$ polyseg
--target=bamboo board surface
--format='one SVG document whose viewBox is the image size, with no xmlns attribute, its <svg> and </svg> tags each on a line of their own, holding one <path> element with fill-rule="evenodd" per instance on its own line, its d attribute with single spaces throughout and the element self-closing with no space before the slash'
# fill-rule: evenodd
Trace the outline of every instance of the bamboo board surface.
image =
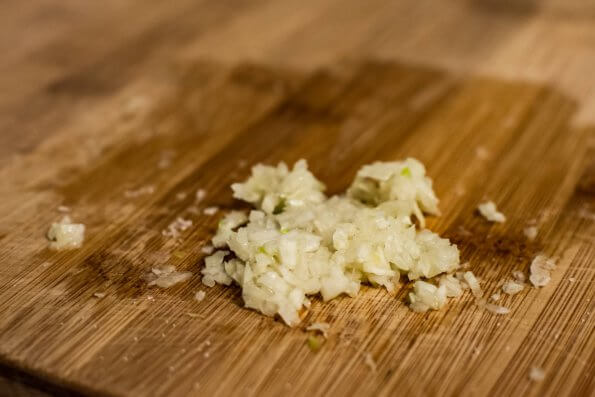
<svg viewBox="0 0 595 397">
<path fill-rule="evenodd" d="M 469 47 L 466 70 L 407 58 L 407 45 L 401 48 L 405 60 L 384 55 L 382 41 L 396 33 L 380 29 L 390 21 L 383 12 L 425 13 L 431 1 L 397 8 L 359 6 L 364 23 L 356 24 L 348 12 L 341 16 L 356 29 L 353 55 L 346 61 L 333 32 L 307 13 L 317 11 L 318 18 L 340 9 L 338 1 L 296 11 L 275 31 L 276 47 L 264 30 L 259 33 L 262 54 L 249 63 L 240 60 L 254 54 L 231 55 L 221 46 L 261 21 L 292 9 L 284 3 L 217 5 L 180 1 L 177 8 L 146 7 L 128 26 L 110 21 L 114 30 L 101 30 L 109 16 L 123 18 L 139 5 L 115 2 L 93 16 L 82 37 L 108 37 L 89 50 L 62 23 L 81 11 L 69 3 L 53 11 L 46 5 L 6 7 L 8 16 L 54 21 L 54 38 L 31 34 L 35 42 L 9 51 L 4 65 L 21 85 L 3 76 L 0 163 L 0 358 L 4 377 L 20 370 L 19 382 L 54 393 L 74 392 L 113 395 L 377 395 L 592 395 L 595 391 L 594 275 L 595 196 L 594 129 L 573 123 L 591 105 L 579 95 L 584 88 L 564 77 L 546 84 L 472 74 L 485 71 L 473 61 L 482 57 Z M 246 177 L 252 164 L 305 159 L 331 193 L 343 192 L 362 163 L 414 156 L 426 164 L 441 202 L 442 217 L 429 219 L 429 228 L 454 240 L 489 295 L 516 269 L 524 270 L 539 251 L 558 257 L 558 266 L 548 287 L 528 290 L 500 302 L 512 311 L 502 317 L 479 310 L 470 297 L 452 301 L 444 311 L 416 315 L 405 307 L 406 286 L 394 297 L 379 289 L 365 288 L 356 299 L 344 298 L 325 304 L 316 301 L 300 328 L 293 329 L 242 307 L 237 288 L 203 288 L 198 275 L 203 246 L 211 236 L 223 211 L 242 206 L 231 198 L 230 184 Z M 71 217 L 87 224 L 87 239 L 80 251 L 49 252 L 44 234 L 51 222 L 60 218 L 59 205 L 72 207 Z M 151 267 L 166 262 L 196 274 L 190 281 L 165 291 L 148 288 L 142 277 Z M 317 320 L 331 323 L 330 337 L 318 354 L 307 349 L 305 326 Z M 502 225 L 489 225 L 473 211 L 484 198 L 494 200 L 509 219 Z M 308 47 L 290 33 L 312 23 L 320 27 L 321 42 Z M 162 236 L 161 231 L 179 216 L 194 220 L 178 241 Z M 194 213 L 196 189 L 206 189 L 207 197 L 199 207 L 218 205 L 223 210 L 214 217 Z M 525 26 L 513 17 L 486 39 L 500 40 Z M 526 240 L 522 229 L 535 223 L 540 231 L 535 241 Z M 543 382 L 529 381 L 531 367 L 544 368 Z M 153 186 L 154 193 L 127 198 L 127 191 Z M 330 62 L 318 55 L 324 44 L 336 50 Z M 207 290 L 207 299 L 199 303 L 192 298 L 197 289 Z M 80 54 L 80 58 L 60 57 L 65 48 Z M 376 371 L 365 364 L 367 353 L 377 362 Z M 367 39 L 378 52 L 371 55 L 363 50 Z M 312 63 L 294 62 L 300 53 Z M 464 15 L 465 5 L 458 4 L 454 12 Z M 464 25 L 473 31 L 477 18 Z"/>
</svg>

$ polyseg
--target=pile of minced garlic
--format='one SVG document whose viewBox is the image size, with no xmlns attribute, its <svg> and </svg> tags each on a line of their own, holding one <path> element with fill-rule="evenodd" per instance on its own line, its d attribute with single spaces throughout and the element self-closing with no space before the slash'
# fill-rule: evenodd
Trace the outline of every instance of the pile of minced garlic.
<svg viewBox="0 0 595 397">
<path fill-rule="evenodd" d="M 299 160 L 291 170 L 284 162 L 276 166 L 255 165 L 247 182 L 232 184 L 233 196 L 255 206 L 249 214 L 233 210 L 221 220 L 212 244 L 217 251 L 210 247 L 202 271 L 202 283 L 207 286 L 239 284 L 245 306 L 269 316 L 279 315 L 288 325 L 295 326 L 301 321 L 300 314 L 310 307 L 310 297 L 320 294 L 325 302 L 341 295 L 356 296 L 362 283 L 386 288 L 390 293 L 394 292 L 402 275 L 415 283 L 408 296 L 411 310 L 422 312 L 441 309 L 449 298 L 462 296 L 464 289 L 470 289 L 479 306 L 495 314 L 507 314 L 509 309 L 486 301 L 478 279 L 460 263 L 458 248 L 447 240 L 425 228 L 424 214 L 439 215 L 438 201 L 424 167 L 419 161 L 411 158 L 398 162 L 377 162 L 360 169 L 346 194 L 328 197 L 323 192 L 325 187 L 308 169 L 306 160 Z M 504 287 L 504 293 L 512 294 L 521 288 L 511 282 Z M 544 281 L 554 265 L 547 262 L 539 281 Z"/>
<path fill-rule="evenodd" d="M 308 169 L 306 160 L 299 160 L 291 170 L 283 162 L 276 167 L 257 165 L 253 168 L 251 177 L 245 182 L 232 185 L 234 197 L 252 204 L 256 208 L 248 214 L 234 210 L 222 219 L 211 243 L 219 250 L 206 258 L 202 281 L 204 285 L 211 287 L 216 283 L 229 285 L 234 282 L 241 286 L 244 305 L 269 316 L 279 315 L 290 326 L 300 322 L 300 312 L 310 306 L 309 296 L 320 294 L 325 302 L 343 294 L 355 297 L 362 283 L 385 287 L 390 293 L 394 291 L 401 275 L 416 281 L 410 297 L 411 308 L 416 311 L 438 309 L 444 305 L 447 297 L 461 295 L 462 289 L 458 279 L 448 275 L 459 269 L 459 253 L 457 247 L 438 235 L 424 228 L 424 213 L 438 215 L 438 201 L 423 165 L 413 158 L 400 162 L 378 162 L 361 168 L 346 194 L 328 198 L 323 192 L 325 187 Z M 417 230 L 413 217 L 422 228 Z"/>
</svg>

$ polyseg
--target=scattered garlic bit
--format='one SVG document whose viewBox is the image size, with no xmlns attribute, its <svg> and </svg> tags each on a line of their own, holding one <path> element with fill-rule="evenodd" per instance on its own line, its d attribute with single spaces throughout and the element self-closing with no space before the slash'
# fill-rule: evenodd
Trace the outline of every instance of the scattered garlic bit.
<svg viewBox="0 0 595 397">
<path fill-rule="evenodd" d="M 478 205 L 478 209 L 481 215 L 486 219 L 491 222 L 495 222 L 502 223 L 506 221 L 506 217 L 502 213 L 497 210 L 496 206 L 493 201 L 489 201 Z"/>
<path fill-rule="evenodd" d="M 416 281 L 414 284 L 414 291 L 409 293 L 410 307 L 414 312 L 425 312 L 430 309 L 434 310 L 438 310 L 446 304 L 447 293 L 446 292 L 446 286 L 437 287 L 432 284 L 422 281 Z"/>
<path fill-rule="evenodd" d="M 178 238 L 181 232 L 186 230 L 193 225 L 192 220 L 182 218 L 178 217 L 175 221 L 168 225 L 167 229 L 162 231 L 162 235 L 167 237 Z"/>
<path fill-rule="evenodd" d="M 150 186 L 145 186 L 135 190 L 125 190 L 124 194 L 126 198 L 135 198 L 144 195 L 149 195 L 154 193 L 156 188 L 152 185 L 148 185 Z"/>
<path fill-rule="evenodd" d="M 455 278 L 458 280 L 462 289 L 465 290 L 469 289 L 469 286 L 465 280 L 464 275 L 465 272 L 463 271 L 458 271 L 454 273 Z"/>
<path fill-rule="evenodd" d="M 196 192 L 195 197 L 195 201 L 198 202 L 202 201 L 206 196 L 206 191 L 203 189 L 198 189 Z"/>
<path fill-rule="evenodd" d="M 484 307 L 485 307 L 485 309 L 495 314 L 501 314 L 499 315 L 507 314 L 511 311 L 508 308 L 490 303 L 486 303 Z"/>
<path fill-rule="evenodd" d="M 316 331 L 320 332 L 323 336 L 324 338 L 328 338 L 328 332 L 331 326 L 327 323 L 321 322 L 316 322 L 318 323 L 313 323 L 305 329 L 308 331 Z"/>
<path fill-rule="evenodd" d="M 165 275 L 173 272 L 176 270 L 175 266 L 171 265 L 164 265 L 164 266 L 153 268 L 151 270 L 152 273 L 158 276 L 163 275 Z"/>
<path fill-rule="evenodd" d="M 212 242 L 215 247 L 225 249 L 205 258 L 202 283 L 207 286 L 236 283 L 242 287 L 242 297 L 246 306 L 269 316 L 279 315 L 289 326 L 296 326 L 300 321 L 299 311 L 309 307 L 309 295 L 319 294 L 327 301 L 343 294 L 356 296 L 363 281 L 393 291 L 400 274 L 406 274 L 410 280 L 426 279 L 455 271 L 459 266 L 459 250 L 447 240 L 428 230 L 417 230 L 412 216 L 423 222 L 422 212 L 438 214 L 437 201 L 422 164 L 411 158 L 403 162 L 377 163 L 361 169 L 346 196 L 326 197 L 323 192 L 324 186 L 309 172 L 305 161 L 298 161 L 291 171 L 284 163 L 274 167 L 256 165 L 246 183 L 233 184 L 234 196 L 254 204 L 256 208 L 247 215 L 237 210 L 229 214 L 220 222 L 218 231 Z M 412 294 L 414 311 L 444 306 L 447 295 L 459 294 L 455 278 L 443 280 L 440 287 L 421 281 Z M 230 250 L 235 258 L 225 260 Z"/>
<path fill-rule="evenodd" d="M 59 205 L 57 209 L 59 213 L 68 213 L 72 210 L 68 207 L 63 205 Z"/>
<path fill-rule="evenodd" d="M 530 380 L 537 382 L 543 381 L 545 378 L 545 373 L 543 369 L 535 366 L 531 368 L 529 375 Z"/>
<path fill-rule="evenodd" d="M 439 287 L 445 286 L 446 296 L 449 297 L 460 297 L 463 293 L 463 288 L 459 280 L 452 275 L 448 274 L 441 277 L 439 283 Z"/>
<path fill-rule="evenodd" d="M 210 255 L 213 253 L 215 248 L 211 245 L 206 245 L 202 247 L 201 248 L 201 252 L 205 254 Z"/>
<path fill-rule="evenodd" d="M 307 344 L 311 351 L 316 352 L 321 348 L 324 342 L 324 340 L 320 337 L 313 335 L 309 335 L 307 339 Z"/>
<path fill-rule="evenodd" d="M 206 293 L 204 291 L 200 290 L 199 291 L 195 293 L 195 299 L 199 302 L 200 302 L 205 299 Z"/>
<path fill-rule="evenodd" d="M 502 291 L 508 295 L 512 295 L 516 294 L 520 292 L 524 289 L 524 284 L 513 281 L 510 280 L 505 282 L 502 287 Z"/>
<path fill-rule="evenodd" d="M 479 282 L 475 276 L 471 271 L 468 271 L 464 273 L 463 277 L 465 281 L 470 288 L 474 296 L 479 299 L 483 296 L 483 292 L 481 289 Z"/>
<path fill-rule="evenodd" d="M 180 272 L 176 271 L 174 266 L 169 265 L 159 268 L 153 268 L 152 273 L 157 276 L 157 278 L 149 282 L 148 286 L 157 286 L 161 288 L 168 288 L 174 285 L 188 280 L 192 276 L 192 272 Z"/>
<path fill-rule="evenodd" d="M 501 297 L 501 294 L 498 292 L 495 293 L 491 295 L 491 300 L 495 302 L 499 301 Z"/>
<path fill-rule="evenodd" d="M 74 224 L 69 216 L 64 216 L 60 222 L 52 224 L 47 233 L 47 237 L 50 241 L 49 248 L 55 250 L 63 250 L 76 249 L 81 247 L 84 240 L 85 228 L 85 224 Z"/>
<path fill-rule="evenodd" d="M 176 199 L 180 201 L 184 200 L 187 196 L 187 193 L 183 192 L 180 192 L 176 194 Z"/>
<path fill-rule="evenodd" d="M 371 353 L 367 352 L 364 355 L 364 363 L 373 371 L 371 372 L 376 372 L 377 370 L 377 365 Z"/>
<path fill-rule="evenodd" d="M 512 274 L 516 281 L 522 283 L 526 281 L 526 277 L 524 273 L 523 272 L 519 270 L 516 270 L 512 272 Z"/>
<path fill-rule="evenodd" d="M 92 295 L 95 297 L 99 299 L 101 299 L 105 297 L 106 295 L 105 293 L 97 292 L 96 292 Z"/>
<path fill-rule="evenodd" d="M 214 215 L 218 212 L 219 208 L 216 206 L 212 206 L 204 209 L 203 212 L 204 214 L 210 216 Z"/>
<path fill-rule="evenodd" d="M 550 271 L 554 269 L 557 263 L 552 259 L 542 254 L 540 254 L 533 260 L 530 266 L 530 275 L 529 279 L 532 284 L 536 287 L 542 287 L 548 284 L 551 280 Z"/>
<path fill-rule="evenodd" d="M 538 232 L 538 228 L 535 226 L 530 226 L 525 228 L 524 227 L 523 233 L 524 231 L 524 235 L 530 240 L 534 240 L 537 236 Z"/>
</svg>

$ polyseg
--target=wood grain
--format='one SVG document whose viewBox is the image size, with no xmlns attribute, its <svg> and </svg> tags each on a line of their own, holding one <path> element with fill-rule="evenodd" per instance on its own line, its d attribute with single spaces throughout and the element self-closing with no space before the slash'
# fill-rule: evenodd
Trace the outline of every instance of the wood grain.
<svg viewBox="0 0 595 397">
<path fill-rule="evenodd" d="M 287 2 L 176 2 L 178 6 L 109 1 L 100 9 L 66 1 L 59 7 L 41 2 L 7 4 L 3 17 L 7 31 L 35 22 L 27 43 L 17 49 L 0 39 L 0 47 L 6 50 L 0 82 L 6 89 L 0 97 L 0 282 L 0 359 L 12 378 L 40 379 L 38 389 L 50 386 L 66 393 L 118 395 L 395 395 L 593 395 L 595 391 L 594 275 L 595 199 L 595 129 L 575 122 L 593 107 L 584 92 L 595 83 L 584 68 L 591 63 L 587 46 L 593 12 L 585 2 L 562 3 L 459 1 L 436 21 L 437 2 L 349 2 L 327 1 L 308 8 Z M 525 269 L 539 251 L 560 258 L 550 286 L 503 299 L 511 314 L 501 317 L 479 310 L 469 297 L 453 302 L 442 312 L 415 315 L 404 306 L 406 286 L 394 297 L 379 289 L 365 288 L 357 299 L 342 298 L 325 304 L 316 300 L 300 329 L 289 329 L 281 323 L 243 308 L 237 288 L 204 288 L 200 283 L 201 246 L 211 237 L 219 218 L 193 214 L 194 194 L 200 187 L 209 192 L 203 206 L 218 205 L 224 210 L 243 206 L 231 199 L 230 184 L 247 176 L 252 163 L 306 160 L 332 193 L 343 191 L 363 163 L 414 156 L 425 162 L 441 201 L 442 217 L 430 219 L 428 227 L 454 240 L 490 295 L 513 269 Z M 80 251 L 49 252 L 44 234 L 49 224 L 59 218 L 58 205 L 71 206 L 73 218 L 88 225 L 87 239 Z M 153 265 L 167 262 L 197 274 L 187 283 L 165 290 L 150 289 L 142 277 Z M 329 339 L 318 354 L 307 349 L 304 327 L 312 321 L 328 321 L 332 327 Z M 473 212 L 482 199 L 493 199 L 509 219 L 504 225 L 489 225 Z M 194 224 L 178 241 L 163 237 L 160 232 L 179 216 L 192 219 Z M 524 53 L 546 26 L 553 28 L 544 36 L 557 39 Z M 533 60 L 533 77 L 516 66 L 538 53 L 551 56 Z M 533 221 L 539 226 L 538 239 L 529 242 L 521 231 Z M 527 376 L 533 366 L 545 369 L 546 380 L 535 384 Z M 156 192 L 129 199 L 125 191 L 153 185 Z M 573 42 L 574 57 L 561 65 L 566 49 L 553 50 L 558 44 Z M 499 66 L 497 75 L 515 80 L 485 76 L 487 59 Z M 373 356 L 379 368 L 373 372 L 364 362 L 366 352 Z M 200 288 L 208 292 L 200 304 L 192 296 Z M 96 46 L 86 46 L 84 40 L 101 38 Z M 486 31 L 482 43 L 469 37 Z M 549 80 L 547 86 L 521 78 Z M 429 21 L 415 29 L 415 18 Z"/>
</svg>

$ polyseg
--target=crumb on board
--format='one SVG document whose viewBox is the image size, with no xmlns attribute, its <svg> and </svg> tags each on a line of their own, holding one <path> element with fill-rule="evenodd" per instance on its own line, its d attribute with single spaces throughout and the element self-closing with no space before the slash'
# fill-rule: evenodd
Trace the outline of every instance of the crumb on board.
<svg viewBox="0 0 595 397">
<path fill-rule="evenodd" d="M 496 206 L 493 201 L 489 201 L 479 205 L 478 208 L 479 213 L 487 220 L 491 222 L 502 223 L 506 221 L 506 218 L 504 214 L 498 211 Z"/>
<path fill-rule="evenodd" d="M 184 200 L 187 196 L 187 193 L 183 192 L 180 192 L 176 194 L 176 199 L 180 201 Z"/>
<path fill-rule="evenodd" d="M 147 185 L 149 186 L 144 186 L 137 189 L 131 190 L 126 190 L 123 195 L 127 198 L 135 198 L 140 196 L 153 194 L 155 191 L 155 187 L 152 185 Z"/>
<path fill-rule="evenodd" d="M 162 288 L 168 288 L 179 283 L 186 281 L 192 276 L 192 272 L 180 272 L 176 271 L 174 266 L 169 265 L 159 268 L 153 268 L 151 273 L 157 277 L 148 283 L 148 286 L 156 286 Z"/>
<path fill-rule="evenodd" d="M 198 189 L 195 194 L 195 198 L 196 202 L 201 202 L 206 196 L 206 191 L 203 189 Z"/>
<path fill-rule="evenodd" d="M 479 281 L 471 271 L 466 271 L 463 275 L 464 280 L 467 284 L 471 290 L 473 295 L 477 298 L 482 298 L 483 294 L 483 292 L 480 286 Z"/>
<path fill-rule="evenodd" d="M 509 280 L 502 285 L 502 291 L 508 295 L 513 295 L 518 293 L 522 291 L 523 290 L 525 285 L 521 283 L 515 281 Z"/>
<path fill-rule="evenodd" d="M 526 237 L 530 240 L 535 240 L 538 234 L 538 228 L 535 226 L 529 226 L 525 228 L 524 228 L 523 232 Z"/>
<path fill-rule="evenodd" d="M 195 300 L 199 302 L 203 301 L 206 295 L 206 293 L 204 291 L 200 290 L 195 293 Z"/>
<path fill-rule="evenodd" d="M 67 215 L 62 218 L 61 222 L 53 222 L 46 235 L 49 241 L 49 248 L 55 250 L 64 250 L 77 249 L 81 247 L 85 236 L 85 224 L 77 224 L 73 223 L 70 217 Z"/>
<path fill-rule="evenodd" d="M 377 370 L 377 364 L 372 355 L 370 352 L 366 352 L 364 355 L 364 361 L 365 365 L 369 367 L 372 371 L 372 372 L 376 372 Z"/>
<path fill-rule="evenodd" d="M 486 303 L 484 307 L 486 307 L 484 308 L 492 313 L 501 315 L 506 314 L 507 314 L 511 311 L 509 309 L 503 306 L 498 305 L 490 303 Z"/>
<path fill-rule="evenodd" d="M 491 295 L 491 300 L 495 302 L 499 301 L 501 297 L 501 294 L 498 292 L 495 293 Z"/>
<path fill-rule="evenodd" d="M 550 272 L 556 267 L 556 263 L 554 259 L 548 257 L 542 254 L 540 254 L 535 257 L 530 266 L 530 275 L 529 279 L 532 284 L 536 287 L 542 287 L 546 285 L 550 282 L 551 278 Z"/>
<path fill-rule="evenodd" d="M 306 328 L 307 331 L 311 331 L 320 332 L 323 336 L 324 338 L 328 338 L 328 332 L 330 328 L 330 324 L 323 322 L 315 322 Z"/>
<path fill-rule="evenodd" d="M 315 352 L 319 351 L 322 346 L 324 342 L 323 338 L 319 336 L 313 335 L 309 335 L 307 339 L 307 345 L 312 352 Z"/>
<path fill-rule="evenodd" d="M 512 275 L 513 277 L 516 281 L 521 283 L 526 281 L 526 276 L 523 272 L 519 270 L 516 270 L 512 272 Z"/>
<path fill-rule="evenodd" d="M 181 232 L 186 230 L 192 226 L 193 222 L 189 219 L 185 219 L 181 217 L 177 217 L 175 221 L 169 224 L 167 228 L 162 231 L 162 235 L 168 237 L 177 238 L 180 236 Z"/>
<path fill-rule="evenodd" d="M 545 373 L 543 369 L 539 368 L 540 367 L 533 366 L 530 370 L 529 375 L 529 379 L 535 382 L 539 382 L 544 380 L 545 378 Z"/>
<path fill-rule="evenodd" d="M 203 211 L 204 214 L 210 216 L 214 215 L 218 212 L 219 208 L 216 206 L 212 206 L 205 208 Z"/>
<path fill-rule="evenodd" d="M 63 205 L 61 205 L 57 207 L 57 211 L 61 213 L 68 213 L 72 210 L 67 206 Z"/>
<path fill-rule="evenodd" d="M 106 295 L 105 293 L 101 292 L 96 292 L 92 295 L 95 297 L 99 299 L 101 299 L 105 297 Z"/>
</svg>

